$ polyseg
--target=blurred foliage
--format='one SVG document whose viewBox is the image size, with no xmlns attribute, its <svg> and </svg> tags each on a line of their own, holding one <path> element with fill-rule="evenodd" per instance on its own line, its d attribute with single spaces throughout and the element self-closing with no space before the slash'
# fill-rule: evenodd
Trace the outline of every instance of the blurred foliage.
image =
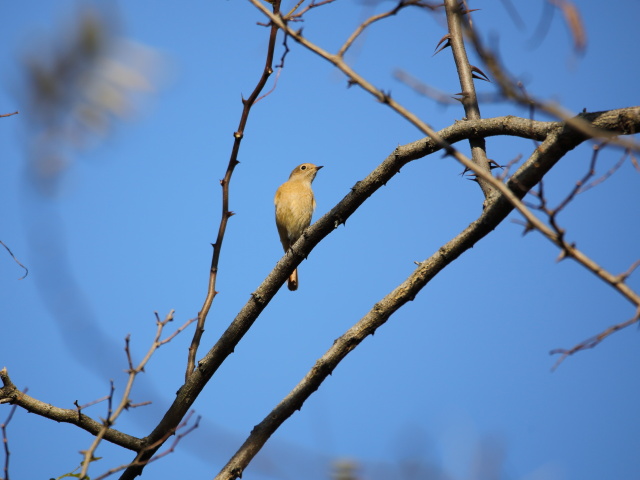
<svg viewBox="0 0 640 480">
<path fill-rule="evenodd" d="M 56 193 L 62 173 L 68 169 L 78 151 L 95 145 L 112 133 L 117 120 L 130 117 L 134 110 L 134 93 L 154 90 L 151 78 L 160 66 L 159 56 L 149 49 L 118 37 L 115 33 L 113 16 L 94 8 L 85 7 L 71 21 L 59 26 L 57 31 L 48 38 L 32 46 L 23 58 L 25 78 L 23 84 L 27 107 L 29 170 L 41 191 L 48 194 Z"/>
</svg>

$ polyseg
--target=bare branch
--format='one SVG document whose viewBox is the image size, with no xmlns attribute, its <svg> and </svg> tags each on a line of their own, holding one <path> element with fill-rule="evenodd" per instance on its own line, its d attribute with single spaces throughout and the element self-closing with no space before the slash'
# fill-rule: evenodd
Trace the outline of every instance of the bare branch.
<svg viewBox="0 0 640 480">
<path fill-rule="evenodd" d="M 96 436 L 103 428 L 102 424 L 81 413 L 76 410 L 64 409 L 53 406 L 35 399 L 17 389 L 10 379 L 7 369 L 3 368 L 0 372 L 0 379 L 3 383 L 3 387 L 0 390 L 0 403 L 10 403 L 21 407 L 30 412 L 55 421 L 73 424 Z M 130 450 L 137 451 L 142 447 L 142 440 L 111 428 L 104 434 L 104 438 L 110 442 Z"/>
<path fill-rule="evenodd" d="M 174 311 L 172 309 L 162 321 L 155 312 L 157 328 L 155 337 L 148 351 L 141 361 L 134 367 L 131 359 L 131 355 L 129 345 L 129 336 L 127 336 L 125 349 L 130 368 L 128 372 L 129 373 L 128 380 L 119 403 L 112 413 L 112 403 L 114 391 L 113 382 L 111 382 L 111 390 L 108 402 L 108 412 L 101 429 L 96 435 L 89 449 L 84 452 L 84 458 L 82 464 L 82 468 L 79 475 L 81 479 L 86 477 L 91 460 L 94 458 L 94 453 L 105 435 L 109 431 L 123 411 L 133 407 L 131 402 L 130 395 L 136 376 L 142 372 L 150 359 L 157 349 L 168 342 L 197 319 L 194 318 L 189 320 L 178 329 L 165 339 L 161 340 L 164 327 L 173 320 Z M 139 406 L 148 404 L 150 402 L 145 402 L 137 405 Z"/>
<path fill-rule="evenodd" d="M 219 259 L 228 220 L 234 214 L 229 209 L 229 187 L 233 172 L 239 161 L 237 160 L 241 142 L 244 136 L 244 132 L 251 108 L 255 104 L 269 77 L 273 72 L 273 60 L 276 38 L 278 29 L 276 25 L 271 25 L 264 68 L 256 86 L 248 99 L 242 101 L 243 107 L 238 128 L 234 134 L 234 141 L 226 173 L 224 179 L 220 181 L 222 188 L 222 213 L 217 238 L 213 246 L 213 252 L 210 270 L 208 289 L 203 306 L 198 314 L 197 324 L 191 344 L 189 348 L 185 377 L 185 381 L 195 369 L 195 360 L 209 310 L 217 293 L 215 289 Z M 273 0 L 273 14 L 279 14 L 280 0 Z"/>
<path fill-rule="evenodd" d="M 561 354 L 560 357 L 552 368 L 554 370 L 569 356 L 581 351 L 593 348 L 596 346 L 609 336 L 618 331 L 636 323 L 640 320 L 640 307 L 633 317 L 626 321 L 609 327 L 609 328 L 594 336 L 581 342 L 570 349 L 555 349 L 550 352 L 551 355 L 557 354 Z"/>
</svg>

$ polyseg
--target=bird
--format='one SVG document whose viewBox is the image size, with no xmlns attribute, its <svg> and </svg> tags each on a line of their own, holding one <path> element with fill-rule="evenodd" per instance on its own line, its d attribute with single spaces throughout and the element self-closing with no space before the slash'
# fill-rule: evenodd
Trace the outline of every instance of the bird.
<svg viewBox="0 0 640 480">
<path fill-rule="evenodd" d="M 303 163 L 294 168 L 290 175 L 288 180 L 277 189 L 274 200 L 276 225 L 284 251 L 288 252 L 311 222 L 312 214 L 316 207 L 316 203 L 311 185 L 317 173 L 324 166 L 319 166 L 309 163 Z M 288 278 L 288 290 L 295 291 L 299 287 L 297 267 Z"/>
</svg>

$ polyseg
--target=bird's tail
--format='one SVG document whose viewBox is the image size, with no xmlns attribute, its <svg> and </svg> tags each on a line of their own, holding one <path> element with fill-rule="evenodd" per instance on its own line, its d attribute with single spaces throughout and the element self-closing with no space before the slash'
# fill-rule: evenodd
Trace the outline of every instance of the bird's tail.
<svg viewBox="0 0 640 480">
<path fill-rule="evenodd" d="M 293 291 L 297 290 L 298 286 L 298 276 L 297 267 L 290 276 L 288 280 L 288 289 L 292 291 Z"/>
</svg>

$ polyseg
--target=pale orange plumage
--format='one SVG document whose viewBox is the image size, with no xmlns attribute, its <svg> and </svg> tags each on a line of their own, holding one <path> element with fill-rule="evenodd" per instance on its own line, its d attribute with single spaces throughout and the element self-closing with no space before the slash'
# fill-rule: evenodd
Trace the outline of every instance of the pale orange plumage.
<svg viewBox="0 0 640 480">
<path fill-rule="evenodd" d="M 288 181 L 281 185 L 276 192 L 274 200 L 276 223 L 281 242 L 286 253 L 302 234 L 305 229 L 310 225 L 313 212 L 316 206 L 311 184 L 321 166 L 317 166 L 309 163 L 303 163 L 293 170 Z M 288 287 L 291 291 L 298 289 L 298 276 L 296 268 L 291 275 L 288 281 Z"/>
</svg>

